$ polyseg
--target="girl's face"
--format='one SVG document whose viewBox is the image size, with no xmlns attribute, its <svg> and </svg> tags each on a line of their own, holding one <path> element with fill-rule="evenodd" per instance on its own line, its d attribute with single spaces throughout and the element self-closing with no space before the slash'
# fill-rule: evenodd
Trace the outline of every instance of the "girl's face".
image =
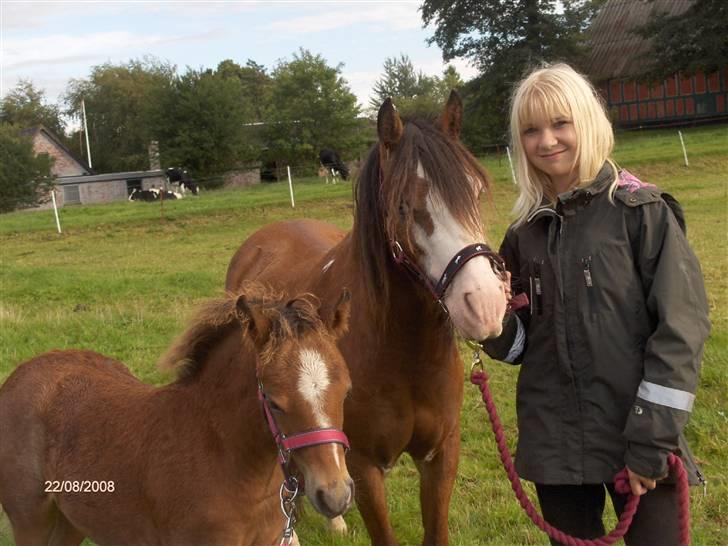
<svg viewBox="0 0 728 546">
<path fill-rule="evenodd" d="M 536 168 L 549 176 L 557 193 L 561 193 L 571 188 L 578 180 L 578 165 L 575 164 L 577 139 L 573 123 L 569 117 L 560 116 L 549 120 L 534 121 L 524 124 L 521 134 L 522 143 L 527 159 Z"/>
</svg>

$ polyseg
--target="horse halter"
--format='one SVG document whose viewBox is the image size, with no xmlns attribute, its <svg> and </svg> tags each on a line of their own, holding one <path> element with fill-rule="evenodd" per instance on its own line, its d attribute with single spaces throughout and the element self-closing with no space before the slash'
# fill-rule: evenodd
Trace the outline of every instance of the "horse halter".
<svg viewBox="0 0 728 546">
<path fill-rule="evenodd" d="M 469 245 L 460 250 L 448 263 L 438 282 L 434 285 L 425 272 L 406 254 L 398 241 L 392 239 L 390 243 L 392 255 L 395 263 L 401 266 L 416 280 L 422 283 L 429 291 L 447 315 L 449 312 L 444 302 L 444 298 L 448 288 L 457 274 L 468 261 L 478 256 L 483 256 L 488 259 L 496 276 L 503 281 L 507 279 L 505 264 L 502 258 L 485 243 L 477 243 Z"/>
<path fill-rule="evenodd" d="M 335 428 L 319 428 L 289 435 L 284 434 L 278 427 L 260 381 L 258 387 L 258 398 L 262 405 L 268 426 L 278 449 L 278 460 L 285 477 L 284 484 L 289 491 L 298 491 L 298 480 L 289 471 L 291 452 L 301 448 L 330 443 L 339 443 L 348 451 L 350 445 L 347 437 L 343 431 Z"/>
</svg>

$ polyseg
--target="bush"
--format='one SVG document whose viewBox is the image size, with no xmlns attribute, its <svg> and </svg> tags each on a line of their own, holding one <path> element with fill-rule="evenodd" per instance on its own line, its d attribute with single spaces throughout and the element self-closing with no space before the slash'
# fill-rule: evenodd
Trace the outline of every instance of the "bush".
<svg viewBox="0 0 728 546">
<path fill-rule="evenodd" d="M 48 193 L 53 187 L 53 178 L 50 170 L 54 160 L 46 154 L 35 156 L 31 139 L 20 135 L 16 129 L 9 125 L 3 123 L 0 127 L 0 213 L 9 212 L 17 209 L 38 205 L 48 200 Z"/>
</svg>

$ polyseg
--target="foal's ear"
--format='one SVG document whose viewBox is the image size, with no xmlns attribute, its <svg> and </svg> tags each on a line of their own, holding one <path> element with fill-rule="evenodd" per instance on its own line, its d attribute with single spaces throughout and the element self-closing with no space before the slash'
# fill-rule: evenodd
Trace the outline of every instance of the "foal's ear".
<svg viewBox="0 0 728 546">
<path fill-rule="evenodd" d="M 350 315 L 351 299 L 351 294 L 349 290 L 344 288 L 337 302 L 330 313 L 322 313 L 322 319 L 327 326 L 337 338 L 341 337 L 348 329 L 348 324 Z"/>
<path fill-rule="evenodd" d="M 250 335 L 255 345 L 261 347 L 267 342 L 270 334 L 271 322 L 269 318 L 265 316 L 260 307 L 249 303 L 244 295 L 240 295 L 236 302 L 236 310 L 238 318 L 247 326 L 245 334 Z"/>
<path fill-rule="evenodd" d="M 440 125 L 443 132 L 454 139 L 458 139 L 461 131 L 462 123 L 463 104 L 459 95 L 455 90 L 451 90 L 449 98 L 440 119 Z"/>
<path fill-rule="evenodd" d="M 400 117 L 396 110 L 391 98 L 387 98 L 379 109 L 377 121 L 377 126 L 379 141 L 386 149 L 390 149 L 397 145 L 400 140 L 403 133 L 403 125 Z"/>
</svg>

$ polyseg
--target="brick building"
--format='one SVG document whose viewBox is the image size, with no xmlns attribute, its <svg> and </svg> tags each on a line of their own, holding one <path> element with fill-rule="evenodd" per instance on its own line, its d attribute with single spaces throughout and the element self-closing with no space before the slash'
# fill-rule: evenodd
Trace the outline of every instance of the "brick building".
<svg viewBox="0 0 728 546">
<path fill-rule="evenodd" d="M 606 0 L 593 22 L 589 32 L 592 49 L 586 72 L 605 98 L 614 124 L 621 127 L 680 124 L 728 118 L 728 61 L 719 71 L 709 74 L 699 73 L 688 75 L 677 72 L 659 82 L 645 82 L 641 77 L 649 63 L 651 43 L 633 31 L 644 25 L 658 13 L 666 13 L 671 16 L 679 16 L 689 8 L 694 0 Z"/>
<path fill-rule="evenodd" d="M 22 131 L 23 134 L 31 137 L 36 155 L 46 154 L 55 159 L 51 172 L 56 178 L 56 202 L 59 207 L 72 204 L 102 203 L 127 199 L 133 189 L 148 189 L 154 187 L 165 187 L 166 179 L 164 172 L 160 169 L 141 171 L 100 174 L 96 174 L 81 160 L 74 155 L 52 131 L 43 126 L 38 126 Z M 49 208 L 53 205 L 49 202 L 40 206 L 40 208 Z"/>
</svg>

